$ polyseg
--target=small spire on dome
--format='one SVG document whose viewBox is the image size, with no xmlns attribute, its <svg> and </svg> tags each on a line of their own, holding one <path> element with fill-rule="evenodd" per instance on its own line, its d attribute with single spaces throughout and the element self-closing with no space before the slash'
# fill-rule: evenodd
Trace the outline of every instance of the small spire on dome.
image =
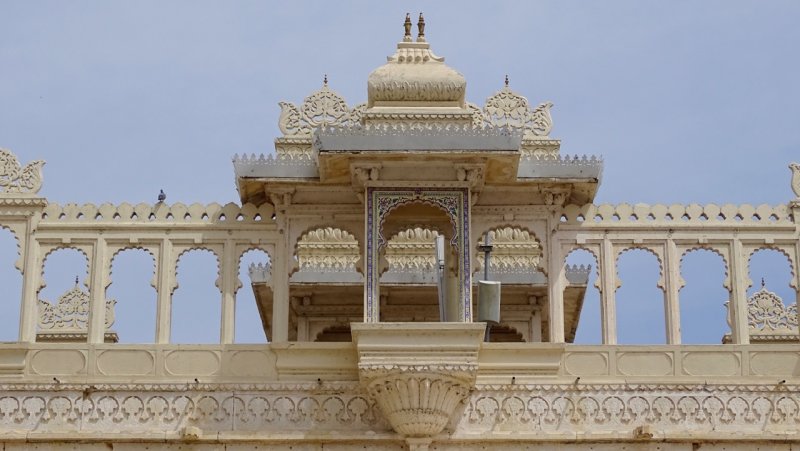
<svg viewBox="0 0 800 451">
<path fill-rule="evenodd" d="M 424 13 L 420 12 L 418 22 L 417 24 L 418 30 L 417 42 L 426 42 L 424 30 L 425 28 L 425 23 L 424 19 L 423 14 Z"/>
<path fill-rule="evenodd" d="M 763 276 L 761 279 L 761 287 L 762 289 L 765 288 L 765 279 Z"/>
<path fill-rule="evenodd" d="M 509 85 L 509 78 L 507 74 L 506 73 L 504 83 L 507 88 Z"/>
<path fill-rule="evenodd" d="M 325 87 L 329 86 L 328 85 L 328 79 L 327 74 L 324 74 L 323 85 Z"/>
<path fill-rule="evenodd" d="M 411 33 L 412 23 L 410 17 L 410 13 L 407 13 L 405 18 L 404 25 L 404 33 L 403 42 L 411 42 L 412 40 Z"/>
</svg>

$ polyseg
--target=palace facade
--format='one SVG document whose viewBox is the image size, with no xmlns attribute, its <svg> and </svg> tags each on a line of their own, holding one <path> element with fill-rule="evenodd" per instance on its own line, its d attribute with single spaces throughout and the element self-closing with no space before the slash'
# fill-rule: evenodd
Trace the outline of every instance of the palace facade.
<svg viewBox="0 0 800 451">
<path fill-rule="evenodd" d="M 467 101 L 466 79 L 431 50 L 421 16 L 415 34 L 409 17 L 394 54 L 367 77 L 368 102 L 351 106 L 326 83 L 298 104 L 282 102 L 274 154 L 233 157 L 234 175 L 242 204 L 58 205 L 36 195 L 42 183 L 42 160 L 22 165 L 10 151 L 0 151 L 0 225 L 15 234 L 23 280 L 18 343 L 0 343 L 0 440 L 6 449 L 221 449 L 520 450 L 787 450 L 800 448 L 800 354 L 796 305 L 789 306 L 765 288 L 747 297 L 749 257 L 760 248 L 776 249 L 790 261 L 795 292 L 800 288 L 800 165 L 792 164 L 794 199 L 782 205 L 593 205 L 602 174 L 601 157 L 561 155 L 559 139 L 551 136 L 550 102 L 533 104 L 506 85 L 480 105 Z M 665 316 L 666 345 L 618 345 L 615 295 L 618 255 L 632 248 L 647 250 L 658 258 Z M 680 260 L 695 248 L 716 252 L 725 263 L 729 333 L 719 345 L 681 345 Z M 177 261 L 194 248 L 211 251 L 218 260 L 221 311 L 219 344 L 170 344 Z M 114 330 L 114 302 L 105 298 L 114 256 L 130 247 L 147 251 L 156 261 L 157 325 L 153 344 L 118 344 Z M 253 248 L 268 253 L 270 263 L 250 267 L 250 280 L 268 344 L 233 344 L 240 257 Z M 43 265 L 52 251 L 75 248 L 89 260 L 89 279 L 51 302 L 41 299 Z M 601 301 L 602 345 L 573 345 L 590 273 L 596 269 Z M 595 257 L 594 267 L 566 266 L 566 257 L 579 248 Z"/>
</svg>

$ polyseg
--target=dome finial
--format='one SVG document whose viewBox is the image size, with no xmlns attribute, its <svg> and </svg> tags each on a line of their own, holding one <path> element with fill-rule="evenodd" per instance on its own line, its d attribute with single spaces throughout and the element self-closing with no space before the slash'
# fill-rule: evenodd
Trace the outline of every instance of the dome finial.
<svg viewBox="0 0 800 451">
<path fill-rule="evenodd" d="M 761 287 L 762 289 L 765 288 L 765 279 L 763 276 L 761 279 Z"/>
<path fill-rule="evenodd" d="M 325 88 L 326 87 L 328 86 L 328 79 L 327 74 L 324 74 L 323 84 Z"/>
<path fill-rule="evenodd" d="M 403 42 L 411 42 L 412 40 L 411 33 L 412 23 L 410 17 L 410 13 L 407 13 L 405 18 L 404 25 L 404 33 Z"/>
<path fill-rule="evenodd" d="M 425 23 L 424 19 L 423 14 L 424 13 L 420 12 L 418 22 L 417 24 L 418 30 L 417 42 L 426 42 L 424 30 L 425 28 Z"/>
<path fill-rule="evenodd" d="M 509 85 L 509 78 L 507 74 L 506 73 L 504 83 L 507 88 Z"/>
</svg>

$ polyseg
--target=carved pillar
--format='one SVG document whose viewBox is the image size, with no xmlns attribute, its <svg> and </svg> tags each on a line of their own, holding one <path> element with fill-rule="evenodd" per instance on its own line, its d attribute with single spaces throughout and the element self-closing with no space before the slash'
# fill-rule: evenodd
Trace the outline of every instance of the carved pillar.
<svg viewBox="0 0 800 451">
<path fill-rule="evenodd" d="M 103 238 L 98 238 L 95 242 L 92 249 L 89 279 L 90 279 L 89 290 L 90 296 L 88 330 L 88 343 L 103 343 L 105 334 L 105 317 L 106 299 L 105 292 L 108 284 L 108 275 L 105 273 L 108 266 L 106 262 L 107 245 Z"/>
<path fill-rule="evenodd" d="M 289 295 L 289 273 L 290 247 L 288 243 L 288 237 L 289 235 L 287 226 L 288 222 L 284 214 L 279 214 L 278 218 L 281 234 L 275 245 L 275 254 L 272 267 L 273 301 L 272 323 L 271 327 L 272 335 L 269 339 L 272 343 L 284 342 L 288 341 L 289 306 L 290 302 Z"/>
<path fill-rule="evenodd" d="M 548 290 L 549 308 L 548 312 L 549 330 L 549 341 L 552 343 L 565 343 L 564 318 L 564 305 L 563 296 L 565 284 L 565 267 L 561 253 L 560 244 L 554 234 L 550 241 L 550 253 L 548 261 Z"/>
<path fill-rule="evenodd" d="M 222 280 L 222 285 L 221 290 L 222 294 L 220 339 L 222 344 L 230 344 L 234 342 L 235 334 L 235 312 L 236 294 L 238 287 L 238 266 L 235 243 L 230 240 L 224 242 L 220 269 Z"/>
<path fill-rule="evenodd" d="M 156 343 L 161 344 L 166 344 L 170 342 L 171 326 L 171 303 L 173 287 L 175 286 L 175 273 L 176 269 L 174 265 L 172 245 L 170 239 L 162 239 L 158 251 L 158 255 L 156 287 L 157 292 L 156 333 Z"/>
<path fill-rule="evenodd" d="M 39 243 L 32 235 L 34 226 L 32 221 L 28 221 L 25 232 L 26 236 L 25 245 L 23 249 L 24 255 L 22 289 L 22 296 L 20 314 L 19 341 L 33 343 L 36 339 L 36 327 L 38 319 L 38 291 L 41 284 L 41 280 L 43 269 Z"/>
<path fill-rule="evenodd" d="M 605 237 L 602 243 L 600 255 L 600 264 L 601 266 L 599 274 L 601 278 L 601 302 L 602 332 L 603 344 L 617 344 L 617 321 L 616 314 L 615 293 L 618 286 L 616 272 L 616 256 L 611 241 Z"/>
<path fill-rule="evenodd" d="M 747 315 L 748 308 L 747 303 L 747 290 L 749 283 L 749 279 L 747 257 L 744 253 L 743 247 L 741 242 L 737 237 L 733 240 L 730 258 L 731 286 L 731 299 L 729 304 L 732 314 L 731 328 L 733 344 L 749 344 L 749 335 Z"/>
<path fill-rule="evenodd" d="M 665 310 L 666 336 L 668 344 L 681 344 L 681 338 L 680 314 L 679 297 L 679 291 L 683 285 L 680 270 L 680 257 L 674 241 L 671 238 L 667 240 L 666 247 L 664 267 L 665 287 L 664 286 L 665 302 Z"/>
</svg>

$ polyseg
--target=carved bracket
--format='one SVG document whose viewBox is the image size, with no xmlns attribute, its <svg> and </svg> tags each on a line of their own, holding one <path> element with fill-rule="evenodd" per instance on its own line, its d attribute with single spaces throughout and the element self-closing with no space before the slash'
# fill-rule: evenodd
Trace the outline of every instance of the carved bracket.
<svg viewBox="0 0 800 451">
<path fill-rule="evenodd" d="M 463 407 L 464 403 L 474 386 L 478 367 L 477 360 L 485 327 L 484 323 L 352 323 L 351 328 L 359 359 L 358 365 L 361 384 L 375 401 L 395 431 L 407 437 L 431 437 L 441 432 Z"/>
</svg>

